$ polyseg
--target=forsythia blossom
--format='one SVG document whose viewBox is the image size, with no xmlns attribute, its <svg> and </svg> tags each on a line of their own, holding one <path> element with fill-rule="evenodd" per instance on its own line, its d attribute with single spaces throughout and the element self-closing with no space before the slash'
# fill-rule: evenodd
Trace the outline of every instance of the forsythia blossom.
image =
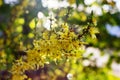
<svg viewBox="0 0 120 80">
<path fill-rule="evenodd" d="M 83 45 L 83 43 L 81 39 L 79 38 L 80 34 L 74 32 L 76 31 L 72 30 L 71 29 L 68 25 L 68 24 L 65 23 L 63 24 L 55 31 L 50 30 L 52 31 L 45 30 L 42 34 L 42 37 L 40 39 L 36 40 L 33 41 L 34 48 L 33 46 L 33 48 L 26 51 L 27 55 L 26 53 L 26 57 L 24 60 L 22 57 L 18 60 L 16 61 L 12 67 L 11 71 L 13 75 L 13 80 L 17 79 L 19 77 L 20 80 L 23 80 L 27 78 L 27 76 L 23 73 L 27 70 L 29 70 L 33 69 L 31 70 L 37 69 L 41 67 L 44 67 L 44 64 L 46 64 L 50 62 L 55 61 L 55 62 L 67 59 L 80 57 L 81 53 L 81 52 L 83 48 L 81 48 Z M 94 38 L 94 34 L 98 32 L 94 29 L 96 28 L 90 28 L 90 33 Z"/>
</svg>

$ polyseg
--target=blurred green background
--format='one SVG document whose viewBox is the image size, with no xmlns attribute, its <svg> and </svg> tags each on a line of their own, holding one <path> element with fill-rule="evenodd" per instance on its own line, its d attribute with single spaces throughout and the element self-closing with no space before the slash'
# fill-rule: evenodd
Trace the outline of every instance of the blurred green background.
<svg viewBox="0 0 120 80">
<path fill-rule="evenodd" d="M 81 27 L 87 24 L 89 19 L 86 19 L 92 16 L 91 15 L 92 10 L 93 12 L 93 21 L 96 25 L 97 23 L 97 29 L 98 27 L 100 33 L 97 35 L 97 39 L 93 40 L 90 38 L 87 39 L 88 45 L 85 46 L 85 50 L 86 50 L 83 54 L 82 58 L 75 63 L 72 61 L 68 62 L 64 62 L 58 65 L 56 65 L 52 63 L 36 71 L 29 71 L 25 73 L 34 80 L 112 80 L 117 79 L 115 80 L 120 80 L 120 1 L 118 0 L 0 0 L 0 80 L 10 80 L 11 74 L 9 73 L 9 69 L 11 69 L 12 63 L 21 56 L 22 56 L 26 55 L 24 51 L 28 49 L 33 47 L 32 42 L 36 37 L 38 38 L 41 32 L 45 29 L 50 29 L 50 19 L 54 19 L 52 21 L 53 27 L 55 27 L 60 24 L 66 21 L 69 25 L 77 27 Z"/>
</svg>

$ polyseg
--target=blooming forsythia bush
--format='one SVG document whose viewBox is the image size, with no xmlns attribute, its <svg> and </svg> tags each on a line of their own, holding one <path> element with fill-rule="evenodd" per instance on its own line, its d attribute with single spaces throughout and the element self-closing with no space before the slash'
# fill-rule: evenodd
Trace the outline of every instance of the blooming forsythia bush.
<svg viewBox="0 0 120 80">
<path fill-rule="evenodd" d="M 64 60 L 75 59 L 79 58 L 83 50 L 83 46 L 85 42 L 84 42 L 83 38 L 86 34 L 90 34 L 91 36 L 91 37 L 95 38 L 95 34 L 99 32 L 98 31 L 95 27 L 91 27 L 89 26 L 93 23 L 87 25 L 84 29 L 80 30 L 80 32 L 77 32 L 73 27 L 69 27 L 67 23 L 63 23 L 62 25 L 56 28 L 49 30 L 44 30 L 44 31 L 40 37 L 40 39 L 37 39 L 33 41 L 34 48 L 33 46 L 33 48 L 26 51 L 27 54 L 26 55 L 21 57 L 20 59 L 16 60 L 12 67 L 11 71 L 13 75 L 12 79 L 15 80 L 19 77 L 19 80 L 23 80 L 27 78 L 27 76 L 24 72 L 27 70 L 35 70 L 41 68 L 39 67 L 44 67 L 44 64 L 50 64 L 48 63 L 53 62 L 57 63 Z"/>
</svg>

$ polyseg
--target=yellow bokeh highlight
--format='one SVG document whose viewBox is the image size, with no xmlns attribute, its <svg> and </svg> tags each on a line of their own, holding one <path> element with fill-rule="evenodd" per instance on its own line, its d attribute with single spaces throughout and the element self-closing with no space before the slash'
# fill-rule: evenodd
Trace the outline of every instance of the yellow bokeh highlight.
<svg viewBox="0 0 120 80">
<path fill-rule="evenodd" d="M 16 29 L 17 32 L 22 32 L 23 30 L 22 26 L 18 26 Z"/>
<path fill-rule="evenodd" d="M 85 13 L 82 12 L 79 14 L 81 18 L 81 21 L 86 21 L 87 19 L 87 17 Z"/>
<path fill-rule="evenodd" d="M 15 23 L 18 24 L 24 24 L 25 22 L 24 18 L 19 18 L 15 20 Z"/>
<path fill-rule="evenodd" d="M 4 1 L 0 0 L 0 6 L 2 6 L 3 2 Z"/>
<path fill-rule="evenodd" d="M 76 20 L 80 20 L 80 15 L 76 12 L 73 13 L 73 18 L 78 19 Z"/>
<path fill-rule="evenodd" d="M 77 0 L 68 0 L 69 4 L 74 4 L 76 1 Z"/>
<path fill-rule="evenodd" d="M 36 28 L 35 27 L 35 21 L 36 20 L 32 19 L 29 24 L 29 27 L 32 29 Z"/>
<path fill-rule="evenodd" d="M 33 38 L 34 36 L 34 34 L 33 33 L 29 33 L 28 36 L 29 38 Z"/>
</svg>

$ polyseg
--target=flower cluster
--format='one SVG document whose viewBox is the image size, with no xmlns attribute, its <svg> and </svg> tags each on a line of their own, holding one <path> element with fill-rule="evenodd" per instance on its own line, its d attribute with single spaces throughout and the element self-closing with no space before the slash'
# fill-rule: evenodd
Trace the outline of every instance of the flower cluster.
<svg viewBox="0 0 120 80">
<path fill-rule="evenodd" d="M 45 30 L 42 34 L 41 38 L 37 40 L 34 40 L 33 43 L 34 47 L 33 48 L 26 51 L 27 54 L 23 57 L 22 57 L 14 63 L 13 67 L 12 67 L 11 71 L 13 75 L 13 79 L 17 79 L 14 77 L 18 76 L 22 78 L 20 79 L 22 80 L 26 78 L 28 77 L 23 73 L 27 70 L 32 70 L 30 69 L 34 70 L 37 69 L 41 67 L 44 67 L 44 64 L 49 64 L 51 62 L 55 62 L 55 63 L 59 62 L 63 60 L 68 60 L 72 58 L 76 59 L 76 58 L 80 57 L 80 56 L 82 52 L 80 51 L 83 51 L 83 46 L 84 42 L 80 39 L 82 35 L 86 33 L 92 30 L 90 29 L 92 28 L 86 28 L 85 32 L 83 32 L 83 34 L 75 33 L 77 32 L 73 29 L 69 27 L 67 23 L 62 24 L 60 27 L 57 28 L 57 29 Z M 92 32 L 92 34 L 94 33 L 96 32 Z"/>
</svg>

